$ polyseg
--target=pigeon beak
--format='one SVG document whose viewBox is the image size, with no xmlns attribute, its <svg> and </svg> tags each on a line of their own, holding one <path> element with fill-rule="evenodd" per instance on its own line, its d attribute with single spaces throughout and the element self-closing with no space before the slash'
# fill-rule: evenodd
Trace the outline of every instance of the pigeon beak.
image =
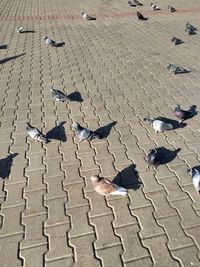
<svg viewBox="0 0 200 267">
<path fill-rule="evenodd" d="M 190 173 L 190 169 L 187 169 L 187 173 Z"/>
</svg>

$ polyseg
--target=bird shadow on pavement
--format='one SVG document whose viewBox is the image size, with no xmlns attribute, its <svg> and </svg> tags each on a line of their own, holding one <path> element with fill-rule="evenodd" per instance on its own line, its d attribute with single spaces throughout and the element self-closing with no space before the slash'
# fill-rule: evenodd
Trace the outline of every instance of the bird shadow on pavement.
<svg viewBox="0 0 200 267">
<path fill-rule="evenodd" d="M 166 148 L 162 147 L 158 147 L 160 148 L 156 148 L 157 151 L 160 159 L 159 164 L 160 165 L 166 164 L 174 160 L 177 156 L 177 155 L 181 150 L 181 148 L 178 148 L 174 150 L 170 150 Z"/>
<path fill-rule="evenodd" d="M 7 49 L 8 47 L 8 45 L 6 44 L 0 44 L 0 49 Z"/>
<path fill-rule="evenodd" d="M 83 100 L 80 93 L 75 91 L 76 92 L 70 93 L 72 94 L 67 95 L 67 97 L 70 101 L 83 102 Z"/>
<path fill-rule="evenodd" d="M 13 158 L 17 156 L 18 154 L 19 153 L 15 153 L 8 155 L 6 158 L 0 159 L 0 178 L 4 179 L 8 177 L 10 173 L 13 161 Z"/>
<path fill-rule="evenodd" d="M 138 173 L 136 169 L 136 165 L 135 164 L 131 164 L 131 165 L 127 167 L 123 170 L 119 172 L 113 180 L 112 182 L 117 185 L 124 187 L 126 189 L 130 189 L 137 190 L 141 187 L 142 183 L 139 179 Z"/>
<path fill-rule="evenodd" d="M 1 60 L 0 59 L 0 64 L 3 64 L 12 60 L 17 59 L 17 58 L 22 56 L 26 54 L 24 53 L 22 54 L 21 54 L 14 56 L 5 58 Z"/>
<path fill-rule="evenodd" d="M 184 128 L 188 125 L 185 123 L 180 123 L 176 120 L 163 117 L 160 116 L 156 118 L 159 120 L 161 120 L 165 123 L 173 124 L 172 125 L 174 130 L 175 129 Z"/>
<path fill-rule="evenodd" d="M 95 131 L 95 133 L 100 134 L 103 138 L 107 138 L 108 137 L 110 133 L 112 128 L 116 125 L 117 121 L 113 121 L 115 122 L 112 122 L 106 125 L 99 128 Z"/>
<path fill-rule="evenodd" d="M 46 137 L 49 139 L 59 140 L 63 142 L 66 142 L 67 141 L 67 137 L 66 135 L 64 126 L 63 125 L 67 122 L 65 121 L 61 122 L 60 121 L 59 125 L 56 126 L 46 133 Z"/>
<path fill-rule="evenodd" d="M 33 30 L 24 30 L 20 32 L 20 34 L 23 33 L 21 34 L 26 33 L 35 33 L 35 31 Z"/>
<path fill-rule="evenodd" d="M 56 43 L 56 47 L 61 47 L 65 45 L 65 42 L 59 42 L 61 43 Z"/>
</svg>

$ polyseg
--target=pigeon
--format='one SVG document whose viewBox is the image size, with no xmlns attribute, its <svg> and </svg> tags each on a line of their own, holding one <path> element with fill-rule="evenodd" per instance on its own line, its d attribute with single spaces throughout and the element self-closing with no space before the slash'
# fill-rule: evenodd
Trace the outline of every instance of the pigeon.
<svg viewBox="0 0 200 267">
<path fill-rule="evenodd" d="M 197 31 L 197 28 L 192 25 L 188 22 L 187 21 L 186 26 L 187 28 L 191 28 L 192 30 Z"/>
<path fill-rule="evenodd" d="M 145 161 L 147 162 L 147 166 L 146 169 L 150 169 L 150 166 L 153 166 L 154 169 L 158 169 L 157 168 L 160 163 L 160 156 L 157 150 L 158 149 L 151 149 L 150 151 L 149 149 L 149 154 L 146 156 Z"/>
<path fill-rule="evenodd" d="M 26 127 L 27 132 L 28 130 L 28 135 L 32 138 L 38 141 L 47 143 L 51 141 L 38 129 L 30 125 L 31 124 L 27 122 Z"/>
<path fill-rule="evenodd" d="M 168 11 L 171 12 L 176 12 L 176 10 L 173 6 L 169 5 L 168 6 Z"/>
<path fill-rule="evenodd" d="M 52 95 L 55 99 L 57 101 L 62 102 L 66 102 L 64 101 L 68 100 L 67 94 L 66 96 L 63 92 L 62 92 L 59 90 L 57 90 L 52 87 L 50 90 L 51 90 L 52 94 Z"/>
<path fill-rule="evenodd" d="M 191 71 L 184 69 L 186 68 L 176 66 L 175 64 L 170 64 L 170 62 L 167 66 L 167 68 L 171 74 L 175 74 L 189 72 Z"/>
<path fill-rule="evenodd" d="M 105 196 L 112 195 L 125 195 L 127 194 L 127 190 L 124 188 L 117 185 L 113 183 L 109 180 L 105 178 L 94 175 L 95 176 L 91 176 L 92 184 L 95 191 L 100 194 Z"/>
<path fill-rule="evenodd" d="M 181 109 L 181 107 L 178 103 L 177 106 L 175 108 L 173 112 L 176 118 L 178 119 L 179 123 L 182 123 L 183 121 L 192 117 L 192 115 L 191 111 L 187 110 L 185 110 Z"/>
<path fill-rule="evenodd" d="M 187 170 L 187 171 L 192 177 L 193 184 L 198 194 L 200 195 L 200 173 L 197 169 L 193 167 L 193 168 Z"/>
<path fill-rule="evenodd" d="M 130 1 L 128 1 L 129 6 L 134 7 L 136 7 L 136 4 L 135 4 Z"/>
<path fill-rule="evenodd" d="M 181 43 L 182 41 L 180 39 L 173 36 L 171 39 L 171 41 L 173 45 L 177 45 Z"/>
<path fill-rule="evenodd" d="M 17 27 L 16 30 L 17 33 L 22 33 L 24 28 L 22 27 Z"/>
<path fill-rule="evenodd" d="M 102 139 L 103 137 L 103 136 L 87 128 L 82 127 L 79 123 L 75 122 L 74 122 L 72 126 L 72 128 L 75 132 L 75 133 L 79 138 L 79 142 L 89 140 L 96 139 L 94 138 L 98 139 Z"/>
<path fill-rule="evenodd" d="M 89 16 L 86 12 L 81 12 L 81 15 L 83 19 L 88 20 L 94 20 L 97 18 Z"/>
<path fill-rule="evenodd" d="M 140 20 L 148 20 L 148 18 L 146 18 L 139 12 L 137 12 L 137 18 Z"/>
<path fill-rule="evenodd" d="M 196 33 L 194 29 L 190 27 L 186 27 L 185 29 L 186 35 L 192 35 Z"/>
<path fill-rule="evenodd" d="M 154 118 L 148 117 L 150 118 L 144 118 L 145 123 L 146 122 L 149 122 L 154 129 L 157 135 L 160 132 L 164 132 L 165 130 L 169 130 L 173 129 L 173 125 L 169 123 L 165 123 L 165 122 L 158 118 Z"/>
<path fill-rule="evenodd" d="M 135 0 L 133 1 L 136 6 L 142 6 L 144 5 L 137 0 Z"/>
<path fill-rule="evenodd" d="M 50 38 L 46 36 L 44 38 L 45 43 L 50 46 L 55 47 L 57 47 L 57 43 L 53 40 Z"/>
<path fill-rule="evenodd" d="M 151 3 L 150 6 L 151 6 L 151 10 L 156 11 L 156 10 L 160 10 L 159 6 L 155 4 Z"/>
</svg>

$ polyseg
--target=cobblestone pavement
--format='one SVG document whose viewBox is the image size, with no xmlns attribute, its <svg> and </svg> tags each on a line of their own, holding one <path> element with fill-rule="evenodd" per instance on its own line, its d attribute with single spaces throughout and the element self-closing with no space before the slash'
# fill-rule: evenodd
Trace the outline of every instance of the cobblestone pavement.
<svg viewBox="0 0 200 267">
<path fill-rule="evenodd" d="M 0 88 L 1 92 L 0 153 L 0 266 L 53 267 L 73 266 L 90 267 L 133 267 L 200 266 L 200 199 L 193 186 L 191 178 L 186 172 L 187 168 L 199 165 L 200 142 L 200 120 L 198 115 L 186 122 L 186 127 L 176 129 L 157 136 L 149 126 L 142 121 L 145 116 L 164 116 L 174 119 L 172 108 L 177 102 L 186 108 L 192 105 L 200 106 L 200 62 L 200 35 L 186 36 L 184 31 L 187 20 L 200 29 L 200 11 L 196 0 L 160 1 L 161 11 L 151 13 L 148 0 L 141 0 L 145 6 L 138 8 L 128 7 L 127 1 L 111 0 L 37 0 L 0 0 L 0 43 L 8 45 L 8 49 L 0 49 Z M 128 197 L 111 197 L 105 198 L 94 191 L 89 178 L 95 173 L 119 182 L 128 189 Z M 149 149 L 156 147 L 166 147 L 169 154 L 178 151 L 177 156 L 155 170 L 146 171 L 146 164 L 144 158 Z M 105 139 L 79 143 L 71 128 L 72 121 L 76 121 L 95 130 L 102 127 L 107 136 Z M 57 133 L 50 144 L 42 144 L 28 138 L 25 128 L 27 120 L 45 132 Z M 58 89 L 72 95 L 77 100 L 67 103 L 57 103 L 53 100 L 49 89 L 52 85 Z M 191 69 L 191 73 L 180 75 L 170 75 L 166 69 L 168 62 Z M 42 40 L 46 34 L 57 41 L 65 41 L 65 46 L 57 48 L 46 47 Z M 88 22 L 79 18 L 80 10 L 97 16 L 97 20 Z M 174 35 L 182 39 L 185 43 L 174 47 L 170 44 L 170 38 Z M 167 13 L 167 5 L 176 1 L 177 13 Z M 149 17 L 148 21 L 138 21 L 135 15 L 137 10 Z M 24 26 L 26 30 L 35 31 L 18 34 L 14 31 L 17 26 Z M 83 99 L 82 103 L 76 96 Z"/>
</svg>

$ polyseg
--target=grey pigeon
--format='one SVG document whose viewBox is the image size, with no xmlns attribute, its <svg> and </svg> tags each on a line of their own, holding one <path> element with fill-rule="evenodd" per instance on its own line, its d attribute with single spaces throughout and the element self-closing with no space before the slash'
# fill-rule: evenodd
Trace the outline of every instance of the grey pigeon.
<svg viewBox="0 0 200 267">
<path fill-rule="evenodd" d="M 79 138 L 79 142 L 93 139 L 102 139 L 103 137 L 103 136 L 87 128 L 82 127 L 79 123 L 75 122 L 74 122 L 72 126 L 72 128 L 75 132 L 75 133 L 78 137 Z"/>
<path fill-rule="evenodd" d="M 51 141 L 38 129 L 30 125 L 31 124 L 27 122 L 26 126 L 26 130 L 27 130 L 29 136 L 34 139 L 38 141 L 47 143 Z"/>
<path fill-rule="evenodd" d="M 136 6 L 142 6 L 144 5 L 137 0 L 135 0 L 133 1 Z"/>
<path fill-rule="evenodd" d="M 171 41 L 173 45 L 177 45 L 183 42 L 180 40 L 180 39 L 173 36 L 171 39 Z"/>
<path fill-rule="evenodd" d="M 193 25 L 188 22 L 186 24 L 187 29 L 188 28 L 190 28 L 195 31 L 197 30 L 197 28 L 193 26 Z"/>
<path fill-rule="evenodd" d="M 200 173 L 197 169 L 193 167 L 193 168 L 187 170 L 187 171 L 192 177 L 192 181 L 195 188 L 198 194 L 200 195 Z"/>
<path fill-rule="evenodd" d="M 124 188 L 113 183 L 109 180 L 105 178 L 95 175 L 91 177 L 92 184 L 95 191 L 100 194 L 105 196 L 112 195 L 125 195 L 127 194 L 127 190 Z"/>
<path fill-rule="evenodd" d="M 24 28 L 22 27 L 17 27 L 16 30 L 17 33 L 22 33 Z"/>
<path fill-rule="evenodd" d="M 55 47 L 57 47 L 57 43 L 53 40 L 50 38 L 46 36 L 44 38 L 45 43 L 50 46 Z"/>
<path fill-rule="evenodd" d="M 67 94 L 66 96 L 63 92 L 59 91 L 61 90 L 54 89 L 53 87 L 50 89 L 52 93 L 52 95 L 55 99 L 57 101 L 62 102 L 66 102 L 64 101 L 68 100 Z"/>
<path fill-rule="evenodd" d="M 190 71 L 182 67 L 177 66 L 174 64 L 169 63 L 167 66 L 167 68 L 171 74 L 176 74 L 181 73 L 190 72 Z"/>
<path fill-rule="evenodd" d="M 192 25 L 188 22 L 186 24 L 186 28 L 185 29 L 186 35 L 191 35 L 196 34 L 197 28 Z"/>
<path fill-rule="evenodd" d="M 156 11 L 156 10 L 160 10 L 159 6 L 155 4 L 151 3 L 150 2 L 151 10 Z"/>
<path fill-rule="evenodd" d="M 146 157 L 145 160 L 147 163 L 147 168 L 145 169 L 150 169 L 151 165 L 154 169 L 158 169 L 157 168 L 160 163 L 160 156 L 157 150 L 158 149 L 151 149 L 150 151 L 149 149 L 149 153 Z"/>
<path fill-rule="evenodd" d="M 173 6 L 169 5 L 168 6 L 168 11 L 171 12 L 176 12 L 176 10 Z"/>
<path fill-rule="evenodd" d="M 88 20 L 95 20 L 96 18 L 88 15 L 86 12 L 81 12 L 81 15 L 83 19 Z"/>
<path fill-rule="evenodd" d="M 178 119 L 179 123 L 182 123 L 183 121 L 192 117 L 192 112 L 189 110 L 185 110 L 181 109 L 181 107 L 178 103 L 173 112 L 177 119 Z"/>
<path fill-rule="evenodd" d="M 144 121 L 150 123 L 150 124 L 154 129 L 157 135 L 160 132 L 164 132 L 165 130 L 169 130 L 173 129 L 173 125 L 169 123 L 166 123 L 160 119 L 148 117 L 149 118 L 144 118 Z"/>
<path fill-rule="evenodd" d="M 136 7 L 136 4 L 132 3 L 134 2 L 128 1 L 129 6 L 134 7 Z"/>
</svg>

